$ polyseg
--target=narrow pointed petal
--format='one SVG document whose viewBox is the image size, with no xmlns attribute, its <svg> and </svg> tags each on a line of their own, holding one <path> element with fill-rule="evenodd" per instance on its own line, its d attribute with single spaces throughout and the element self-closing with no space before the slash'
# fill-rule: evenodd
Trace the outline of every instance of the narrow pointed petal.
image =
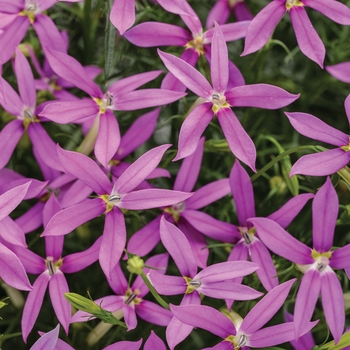
<svg viewBox="0 0 350 350">
<path fill-rule="evenodd" d="M 138 340 L 140 341 L 119 341 L 116 343 L 114 343 L 104 348 L 104 350 L 138 350 L 141 348 L 142 344 L 142 339 Z"/>
<path fill-rule="evenodd" d="M 96 116 L 98 112 L 98 107 L 95 101 L 88 99 L 82 99 L 84 100 L 70 101 L 59 101 L 51 102 L 45 106 L 43 110 L 39 115 L 57 123 L 62 124 L 66 124 L 76 122 L 83 118 Z"/>
<path fill-rule="evenodd" d="M 231 190 L 229 183 L 229 179 L 225 179 L 217 180 L 202 187 L 196 191 L 193 196 L 189 198 L 186 202 L 186 208 L 191 209 L 199 209 L 208 205 L 216 201 L 229 194 Z"/>
<path fill-rule="evenodd" d="M 136 120 L 124 134 L 121 139 L 119 147 L 115 156 L 117 160 L 118 159 L 122 159 L 128 155 L 145 142 L 150 138 L 154 131 L 156 126 L 158 117 L 160 112 L 160 108 L 156 109 L 137 118 Z"/>
<path fill-rule="evenodd" d="M 16 47 L 15 70 L 17 78 L 19 92 L 22 100 L 25 106 L 28 107 L 34 108 L 36 104 L 36 92 L 34 84 L 34 77 L 32 71 L 28 62 L 21 51 Z"/>
<path fill-rule="evenodd" d="M 115 208 L 106 214 L 104 229 L 100 248 L 99 257 L 100 264 L 102 269 L 107 277 L 110 278 L 112 270 L 113 270 L 119 261 L 124 249 L 126 242 L 126 230 L 124 216 L 119 208 Z"/>
<path fill-rule="evenodd" d="M 201 137 L 204 131 L 209 124 L 212 119 L 214 114 L 212 110 L 212 103 L 205 103 L 199 105 L 192 110 L 183 123 L 180 130 L 178 145 L 178 152 L 176 156 L 173 161 L 181 159 L 193 154 L 197 147 Z"/>
<path fill-rule="evenodd" d="M 47 273 L 43 273 L 36 279 L 33 285 L 33 289 L 31 291 L 28 295 L 26 302 L 24 306 L 21 324 L 22 326 L 22 336 L 25 343 L 26 343 L 28 336 L 32 329 L 34 325 L 42 305 L 47 286 L 49 282 L 50 277 Z"/>
<path fill-rule="evenodd" d="M 153 330 L 151 330 L 151 333 L 144 345 L 144 350 L 152 350 L 157 349 L 162 350 L 166 350 L 166 347 L 163 341 L 155 334 Z"/>
<path fill-rule="evenodd" d="M 290 104 L 299 98 L 300 94 L 291 94 L 285 90 L 281 88 L 272 85 L 266 84 L 254 84 L 250 85 L 240 86 L 231 89 L 225 94 L 228 102 L 231 106 L 236 107 L 255 107 L 267 109 L 272 110 L 281 108 L 286 106 Z"/>
<path fill-rule="evenodd" d="M 108 194 L 111 192 L 111 184 L 105 173 L 101 169 L 92 159 L 80 153 L 71 151 L 67 151 L 58 146 L 57 145 L 57 150 L 58 156 L 65 170 L 66 171 L 82 181 L 99 195 Z"/>
<path fill-rule="evenodd" d="M 246 261 L 248 260 L 248 246 L 242 242 L 244 242 L 243 238 L 242 240 L 235 244 L 229 256 L 228 261 L 237 261 L 241 260 Z"/>
<path fill-rule="evenodd" d="M 173 189 L 175 190 L 188 192 L 192 191 L 197 180 L 199 173 L 201 165 L 203 155 L 204 145 L 205 138 L 203 136 L 200 140 L 195 151 L 189 156 L 184 159 L 178 172 L 175 180 Z"/>
<path fill-rule="evenodd" d="M 0 51 L 0 64 L 1 65 L 7 62 L 15 52 L 15 49 L 20 43 L 24 37 L 30 25 L 30 19 L 26 16 L 18 16 L 12 23 L 7 26 L 5 31 L 2 32 L 0 36 L 0 47 L 7 48 Z"/>
<path fill-rule="evenodd" d="M 123 304 L 125 305 L 122 306 L 122 310 L 125 322 L 127 326 L 128 331 L 135 329 L 137 325 L 137 319 L 135 311 L 135 309 L 128 305 Z"/>
<path fill-rule="evenodd" d="M 240 70 L 239 69 L 233 62 L 229 61 L 229 79 L 227 87 L 228 91 L 229 90 L 235 87 L 245 85 L 245 81 L 243 76 Z"/>
<path fill-rule="evenodd" d="M 25 270 L 27 272 L 31 274 L 39 274 L 43 273 L 46 269 L 45 260 L 40 256 L 30 250 L 27 249 L 17 245 L 11 247 L 12 250 L 21 262 L 22 263 Z"/>
<path fill-rule="evenodd" d="M 228 143 L 229 147 L 234 155 L 240 160 L 246 164 L 255 172 L 256 151 L 255 146 L 251 138 L 244 129 L 235 115 L 230 108 L 223 108 L 218 112 L 217 116 L 223 132 Z"/>
<path fill-rule="evenodd" d="M 160 146 L 156 147 L 147 152 L 140 157 L 125 170 L 116 181 L 113 187 L 112 193 L 125 194 L 135 189 L 141 182 L 145 180 L 150 173 L 157 167 L 166 151 L 171 145 L 167 144 Z"/>
<path fill-rule="evenodd" d="M 213 87 L 215 91 L 221 93 L 225 92 L 228 82 L 229 75 L 228 56 L 227 46 L 223 34 L 219 25 L 215 22 L 215 27 L 212 39 L 211 52 L 211 63 L 210 67 L 211 77 Z"/>
<path fill-rule="evenodd" d="M 10 122 L 1 130 L 0 135 L 0 147 L 1 151 L 0 160 L 0 169 L 4 168 L 9 161 L 18 143 L 24 132 L 23 124 L 22 121 L 16 119 Z"/>
<path fill-rule="evenodd" d="M 196 261 L 191 250 L 191 247 L 186 237 L 179 228 L 167 221 L 163 216 L 160 222 L 160 236 L 163 244 L 166 249 L 173 259 L 180 272 L 183 276 L 192 277 L 197 274 L 197 266 Z"/>
<path fill-rule="evenodd" d="M 188 16 L 193 15 L 193 11 L 191 7 L 186 5 L 188 4 L 185 1 L 181 0 L 159 0 L 158 3 L 167 11 L 175 14 Z"/>
<path fill-rule="evenodd" d="M 293 6 L 289 11 L 291 20 L 299 47 L 302 53 L 310 59 L 318 64 L 322 69 L 326 51 L 323 43 L 313 26 L 305 10 L 302 6 Z"/>
<path fill-rule="evenodd" d="M 113 2 L 110 14 L 110 20 L 112 23 L 118 30 L 121 35 L 134 24 L 135 20 L 135 0 L 118 0 Z"/>
<path fill-rule="evenodd" d="M 312 206 L 312 222 L 313 242 L 313 246 L 316 251 L 321 253 L 330 251 L 332 247 L 335 227 L 339 209 L 339 202 L 338 197 L 329 177 L 328 176 L 325 183 L 316 194 Z"/>
<path fill-rule="evenodd" d="M 201 287 L 197 288 L 198 292 L 202 294 L 213 298 L 222 299 L 247 300 L 255 299 L 260 297 L 264 294 L 257 291 L 252 288 L 242 284 L 229 281 L 219 281 L 217 282 L 203 283 Z"/>
<path fill-rule="evenodd" d="M 244 332 L 246 334 L 251 334 L 255 332 L 265 325 L 276 313 L 281 307 L 285 301 L 288 296 L 290 290 L 292 286 L 296 279 L 292 279 L 275 287 L 259 301 L 247 315 L 244 319 L 240 327 L 240 331 Z"/>
<path fill-rule="evenodd" d="M 93 263 L 98 260 L 99 253 L 102 239 L 102 236 L 96 240 L 92 246 L 84 251 L 76 253 L 71 254 L 64 257 L 64 262 L 60 269 L 63 273 L 74 273 L 82 270 L 89 266 Z"/>
<path fill-rule="evenodd" d="M 184 192 L 169 190 L 157 189 L 151 188 L 153 189 L 148 189 L 140 190 L 124 194 L 118 206 L 124 209 L 137 210 L 149 209 L 154 208 L 158 208 L 175 204 L 183 201 L 192 196 L 192 193 L 188 193 Z"/>
<path fill-rule="evenodd" d="M 205 237 L 202 233 L 197 230 L 184 219 L 183 220 L 180 216 L 180 220 L 176 223 L 180 229 L 186 237 L 191 247 L 191 249 L 195 258 L 197 266 L 201 268 L 205 268 L 207 266 L 207 262 L 209 254 L 209 251 Z"/>
<path fill-rule="evenodd" d="M 183 277 L 175 276 L 169 276 L 161 274 L 155 270 L 151 270 L 148 276 L 152 284 L 158 293 L 162 295 L 173 295 L 184 294 L 186 291 L 186 282 Z"/>
<path fill-rule="evenodd" d="M 218 220 L 214 218 L 203 212 L 198 211 L 194 210 L 187 210 L 181 213 L 181 214 L 192 226 L 205 235 L 212 238 L 225 242 L 233 242 L 241 238 L 238 229 L 234 225 L 224 222 Z"/>
<path fill-rule="evenodd" d="M 120 263 L 118 263 L 114 269 L 112 271 L 110 275 L 111 279 L 108 279 L 108 283 L 113 291 L 116 295 L 124 295 L 129 286 L 128 282 L 121 268 Z"/>
<path fill-rule="evenodd" d="M 178 100 L 186 95 L 186 93 L 168 90 L 162 89 L 157 89 L 147 89 L 132 91 L 120 96 L 116 99 L 112 109 L 118 110 L 122 110 L 129 111 L 152 107 L 155 107 L 169 104 Z"/>
<path fill-rule="evenodd" d="M 102 93 L 99 87 L 92 80 L 88 80 L 85 73 L 84 69 L 78 61 L 74 58 L 62 52 L 56 51 L 47 47 L 46 51 L 46 57 L 52 68 L 57 75 L 73 84 L 75 86 L 84 91 L 92 97 L 97 98 L 102 98 Z"/>
<path fill-rule="evenodd" d="M 11 213 L 21 202 L 25 196 L 31 182 L 29 181 L 22 185 L 13 188 L 4 193 L 0 196 L 0 220 L 1 220 Z"/>
<path fill-rule="evenodd" d="M 35 149 L 38 154 L 45 164 L 50 167 L 59 171 L 63 171 L 63 168 L 57 154 L 56 146 L 52 139 L 40 123 L 31 123 L 28 128 L 28 134 Z"/>
<path fill-rule="evenodd" d="M 31 350 L 55 350 L 57 341 L 58 339 L 60 325 L 59 327 L 59 323 L 53 330 L 42 335 L 33 345 L 30 349 Z"/>
<path fill-rule="evenodd" d="M 24 105 L 21 99 L 17 93 L 11 86 L 8 82 L 1 77 L 0 78 L 0 103 L 3 108 L 9 113 L 14 116 L 18 117 L 22 115 L 22 111 L 24 107 Z"/>
<path fill-rule="evenodd" d="M 57 271 L 51 278 L 49 284 L 49 291 L 52 305 L 55 311 L 57 317 L 67 335 L 72 311 L 71 310 L 71 305 L 64 296 L 64 292 L 65 293 L 69 292 L 69 288 L 65 277 L 61 271 Z"/>
<path fill-rule="evenodd" d="M 27 246 L 23 230 L 21 228 L 11 217 L 8 216 L 0 220 L 0 235 L 2 239 L 11 244 L 18 245 L 24 248 L 28 247 Z"/>
<path fill-rule="evenodd" d="M 36 14 L 35 19 L 32 25 L 39 39 L 44 52 L 47 58 L 47 48 L 62 52 L 66 52 L 66 45 L 63 39 L 61 34 L 57 28 L 55 24 L 49 16 L 41 14 Z"/>
<path fill-rule="evenodd" d="M 206 28 L 210 28 L 214 26 L 214 22 L 215 20 L 218 24 L 222 25 L 226 23 L 230 15 L 230 10 L 229 5 L 227 1 L 217 1 L 212 7 L 207 17 L 205 26 Z"/>
<path fill-rule="evenodd" d="M 253 224 L 256 229 L 258 236 L 265 245 L 273 252 L 297 264 L 311 264 L 315 261 L 311 256 L 311 249 L 304 244 L 300 242 L 295 238 L 288 233 L 281 227 L 278 224 L 271 220 L 266 218 L 253 218 L 248 220 Z"/>
<path fill-rule="evenodd" d="M 100 215 L 105 211 L 106 207 L 105 202 L 100 198 L 94 198 L 81 203 L 71 207 L 64 209 L 55 215 L 49 222 L 42 235 L 43 236 L 51 235 L 55 236 L 60 235 L 64 235 L 69 233 L 79 226 L 88 221 Z"/>
<path fill-rule="evenodd" d="M 281 324 L 265 328 L 257 331 L 253 334 L 249 336 L 249 341 L 248 339 L 247 345 L 255 348 L 264 348 L 284 343 L 295 339 L 294 324 L 292 321 L 287 323 Z M 316 322 L 309 322 L 303 332 L 308 332 L 317 324 L 317 320 Z M 299 347 L 296 349 L 300 350 L 303 348 Z M 298 342 L 294 344 L 298 344 Z"/>
<path fill-rule="evenodd" d="M 247 219 L 255 216 L 255 207 L 253 187 L 250 178 L 248 174 L 238 161 L 236 160 L 233 166 L 231 171 L 229 180 L 232 193 L 235 204 L 239 225 L 243 227 L 247 227 Z"/>
<path fill-rule="evenodd" d="M 283 228 L 289 227 L 289 225 L 302 209 L 310 199 L 315 196 L 311 193 L 304 193 L 306 194 L 301 194 L 292 198 L 279 209 L 267 217 L 271 220 L 277 223 Z"/>
<path fill-rule="evenodd" d="M 127 251 L 134 254 L 138 255 L 142 257 L 149 253 L 157 244 L 160 240 L 159 228 L 161 216 L 159 216 L 153 220 L 148 224 L 132 235 L 128 243 L 127 247 Z"/>
<path fill-rule="evenodd" d="M 180 321 L 175 317 L 173 317 L 170 322 L 166 330 L 166 339 L 170 350 L 174 349 L 176 345 L 183 341 L 191 332 L 193 330 L 193 326 L 186 325 Z M 183 306 L 191 304 L 200 305 L 201 301 L 198 293 L 192 293 L 190 294 L 186 294 L 181 301 L 181 305 Z"/>
<path fill-rule="evenodd" d="M 45 246 L 46 256 L 53 257 L 56 261 L 62 257 L 62 253 L 64 240 L 64 236 L 53 236 L 45 238 Z M 59 212 L 62 209 L 59 205 L 57 200 L 54 195 L 51 195 L 44 208 L 43 213 L 43 224 L 45 228 L 48 223 L 55 214 Z"/>
<path fill-rule="evenodd" d="M 259 12 L 257 16 L 253 19 L 248 27 L 245 42 L 244 50 L 242 56 L 255 52 L 262 48 L 266 43 L 269 39 L 273 32 L 276 26 L 286 12 L 286 8 L 284 3 L 279 1 L 271 1 L 265 8 Z"/>
<path fill-rule="evenodd" d="M 348 120 L 350 126 L 350 96 L 349 94 L 345 100 L 344 105 Z"/>
<path fill-rule="evenodd" d="M 326 66 L 325 69 L 329 73 L 336 79 L 346 83 L 350 83 L 350 62 L 344 62 L 331 66 Z"/>
<path fill-rule="evenodd" d="M 204 329 L 217 336 L 224 339 L 230 335 L 235 335 L 236 331 L 234 326 L 232 322 L 225 316 L 217 310 L 208 306 L 198 305 L 190 305 L 178 306 L 170 305 L 171 310 L 176 318 L 182 322 L 186 324 Z"/>
<path fill-rule="evenodd" d="M 133 44 L 140 47 L 147 47 L 172 46 L 185 46 L 192 38 L 192 37 L 188 30 L 181 28 L 181 27 L 170 24 L 154 22 L 145 22 L 136 26 L 127 32 L 125 33 L 124 37 Z"/>
<path fill-rule="evenodd" d="M 112 93 L 116 99 L 118 96 L 132 91 L 149 82 L 157 78 L 163 71 L 161 70 L 154 70 L 156 71 L 151 71 L 137 74 L 118 80 L 111 85 L 108 89 L 108 92 Z"/>
<path fill-rule="evenodd" d="M 344 167 L 349 163 L 350 159 L 350 152 L 344 152 L 342 149 L 338 148 L 314 154 L 305 155 L 297 160 L 297 161 L 293 166 L 290 172 L 289 176 L 292 176 L 296 174 L 300 174 L 312 176 L 324 176 L 331 175 L 335 173 L 339 170 Z"/>
<path fill-rule="evenodd" d="M 317 118 L 310 114 L 297 112 L 291 113 L 286 111 L 285 113 L 293 127 L 301 134 L 307 137 L 330 144 L 338 147 L 347 145 L 349 141 L 349 136 L 342 132 L 330 126 L 321 120 Z"/>
<path fill-rule="evenodd" d="M 120 142 L 120 133 L 118 121 L 111 110 L 107 110 L 104 114 L 100 115 L 99 128 L 94 150 L 95 150 L 95 155 L 98 161 L 106 168 L 108 167 L 108 163 L 112 158 L 116 152 L 119 146 Z"/>
<path fill-rule="evenodd" d="M 164 64 L 172 74 L 174 74 L 186 87 L 197 95 L 208 100 L 210 99 L 213 91 L 213 89 L 209 83 L 204 76 L 188 63 L 173 55 L 165 53 L 159 50 L 158 49 L 158 53 Z"/>
<path fill-rule="evenodd" d="M 141 304 L 137 307 L 136 312 L 139 317 L 148 322 L 154 324 L 162 326 L 167 326 L 169 323 L 172 317 L 172 313 L 168 310 L 164 308 L 159 305 L 154 303 L 147 300 L 143 300 Z"/>
<path fill-rule="evenodd" d="M 344 25 L 350 25 L 350 9 L 344 4 L 338 1 L 334 3 L 330 3 L 326 0 L 304 0 L 303 3 L 308 7 L 312 8 L 317 11 L 321 13 L 335 22 Z"/>
<path fill-rule="evenodd" d="M 332 268 L 339 269 L 344 269 L 350 267 L 349 259 L 350 253 L 350 243 L 346 245 L 333 251 L 331 257 L 330 261 L 330 265 Z"/>
<path fill-rule="evenodd" d="M 258 270 L 259 266 L 255 263 L 246 261 L 229 261 L 227 262 L 217 263 L 207 267 L 201 271 L 193 278 L 197 278 L 204 283 L 221 282 L 226 280 L 230 280 L 238 277 L 245 276 L 254 272 Z"/>
<path fill-rule="evenodd" d="M 219 26 L 222 32 L 225 42 L 228 42 L 237 40 L 246 36 L 247 29 L 251 21 L 241 21 L 233 23 L 223 24 Z M 204 36 L 206 42 L 212 42 L 213 35 L 214 33 L 214 29 L 212 28 L 205 32 L 203 36 Z"/>
<path fill-rule="evenodd" d="M 261 282 L 266 290 L 269 291 L 276 287 L 279 283 L 276 269 L 270 254 L 264 244 L 262 244 L 260 240 L 256 239 L 250 244 L 250 253 L 251 261 L 259 265 L 261 267 L 257 270 L 257 274 Z"/>
<path fill-rule="evenodd" d="M 294 314 L 295 334 L 295 338 L 297 339 L 304 334 L 304 331 L 312 317 L 319 294 L 321 290 L 321 277 L 319 271 L 311 267 L 305 274 L 302 279 L 301 282 L 296 299 Z"/>
<path fill-rule="evenodd" d="M 342 334 L 344 330 L 345 322 L 345 313 L 344 298 L 343 294 L 342 287 L 337 276 L 330 268 L 324 272 L 321 276 L 321 288 L 322 304 L 328 326 L 334 339 L 335 343 L 338 343 Z"/>
<path fill-rule="evenodd" d="M 0 263 L 2 267 L 0 272 L 0 276 L 4 281 L 6 283 L 12 287 L 21 290 L 31 290 L 31 285 L 29 281 L 25 270 L 21 262 L 15 253 L 14 253 L 4 245 L 0 243 Z"/>
</svg>

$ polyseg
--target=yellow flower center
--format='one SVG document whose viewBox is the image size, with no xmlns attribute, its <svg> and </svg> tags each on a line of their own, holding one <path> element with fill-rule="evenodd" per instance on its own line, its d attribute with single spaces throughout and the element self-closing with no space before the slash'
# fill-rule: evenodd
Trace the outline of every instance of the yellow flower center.
<svg viewBox="0 0 350 350">
<path fill-rule="evenodd" d="M 247 245 L 251 244 L 254 240 L 254 236 L 256 232 L 255 228 L 253 227 L 250 229 L 249 229 L 246 227 L 239 227 L 240 234 L 241 234 L 244 239 L 244 240 Z"/>
<path fill-rule="evenodd" d="M 185 210 L 185 202 L 180 202 L 175 204 L 170 207 L 165 208 L 164 211 L 172 215 L 176 223 L 180 219 L 181 213 L 182 212 Z"/>
<path fill-rule="evenodd" d="M 204 50 L 203 46 L 204 40 L 202 32 L 201 34 L 194 35 L 193 40 L 189 41 L 186 45 L 186 48 L 192 48 L 197 51 L 199 55 L 204 55 Z"/>
<path fill-rule="evenodd" d="M 31 109 L 27 108 L 22 113 L 23 121 L 23 125 L 25 129 L 27 129 L 30 123 L 39 122 L 41 121 L 36 117 Z"/>
<path fill-rule="evenodd" d="M 298 0 L 287 0 L 285 4 L 285 5 L 287 9 L 288 10 L 289 10 L 294 6 L 301 6 L 301 7 L 305 5 L 300 1 Z"/>
<path fill-rule="evenodd" d="M 50 277 L 51 276 L 53 276 L 62 265 L 63 264 L 63 260 L 62 258 L 58 260 L 55 263 L 53 257 L 47 257 L 45 261 L 46 267 L 48 269 Z"/>
<path fill-rule="evenodd" d="M 183 276 L 186 282 L 187 288 L 185 292 L 185 294 L 191 294 L 195 290 L 201 286 L 201 282 L 198 280 L 193 280 L 192 278 Z"/>
<path fill-rule="evenodd" d="M 233 8 L 237 3 L 241 3 L 245 1 L 243 0 L 229 0 L 229 7 Z"/>
<path fill-rule="evenodd" d="M 115 205 L 120 202 L 121 198 L 121 196 L 117 193 L 113 194 L 109 194 L 111 195 L 106 194 L 99 196 L 106 204 L 106 213 L 107 213 L 112 210 Z"/>
<path fill-rule="evenodd" d="M 345 152 L 349 152 L 350 150 L 350 135 L 349 137 L 349 141 L 348 145 L 342 146 L 341 145 L 341 150 L 342 148 Z"/>
<path fill-rule="evenodd" d="M 231 106 L 227 103 L 225 95 L 218 93 L 213 93 L 212 96 L 212 102 L 213 104 L 212 109 L 214 113 L 216 113 L 222 108 L 228 108 Z"/>
<path fill-rule="evenodd" d="M 110 107 L 113 106 L 114 102 L 114 96 L 110 92 L 106 92 L 103 97 L 102 99 L 94 98 L 94 100 L 97 104 L 99 106 L 100 112 L 101 114 L 105 113 L 108 108 L 112 108 Z"/>
<path fill-rule="evenodd" d="M 24 10 L 19 13 L 19 15 L 23 16 L 27 16 L 29 19 L 31 24 L 33 24 L 35 20 L 35 15 L 38 8 L 36 4 L 37 3 L 30 3 L 28 4 L 27 4 Z"/>
<path fill-rule="evenodd" d="M 140 294 L 140 290 L 136 289 L 133 292 L 130 287 L 126 292 L 125 295 L 125 297 L 124 304 L 129 305 L 136 305 L 141 303 L 142 299 L 137 296 Z"/>
<path fill-rule="evenodd" d="M 233 344 L 235 350 L 238 350 L 245 346 L 248 340 L 248 337 L 244 334 L 237 334 L 236 336 L 232 335 L 228 336 L 225 340 Z"/>
<path fill-rule="evenodd" d="M 319 272 L 320 272 L 324 271 L 329 264 L 329 260 L 331 257 L 332 253 L 331 251 L 323 253 L 320 253 L 313 249 L 312 252 L 312 256 L 317 264 L 316 267 Z"/>
</svg>

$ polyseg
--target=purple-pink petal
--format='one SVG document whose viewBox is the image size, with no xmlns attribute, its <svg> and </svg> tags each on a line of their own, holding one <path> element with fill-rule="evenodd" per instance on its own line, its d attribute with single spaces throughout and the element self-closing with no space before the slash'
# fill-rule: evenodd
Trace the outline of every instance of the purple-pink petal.
<svg viewBox="0 0 350 350">
<path fill-rule="evenodd" d="M 85 201 L 81 203 L 68 208 L 64 209 L 56 214 L 49 222 L 42 235 L 42 236 L 51 235 L 55 236 L 60 235 L 64 235 L 69 233 L 79 226 L 88 221 L 100 215 L 105 211 L 106 207 L 105 202 L 100 198 L 93 198 Z"/>
<path fill-rule="evenodd" d="M 137 306 L 136 311 L 137 315 L 144 320 L 153 324 L 159 325 L 162 326 L 167 326 L 169 323 L 172 317 L 172 313 L 168 310 L 154 303 L 147 300 L 142 300 L 142 303 L 141 303 Z"/>
<path fill-rule="evenodd" d="M 325 271 L 321 275 L 321 288 L 322 304 L 327 324 L 329 328 L 334 339 L 335 343 L 338 343 L 342 334 L 344 330 L 345 322 L 345 312 L 344 297 L 342 287 L 338 278 L 334 271 L 330 269 Z"/>
<path fill-rule="evenodd" d="M 158 293 L 162 295 L 173 295 L 184 294 L 186 291 L 186 283 L 184 277 L 174 276 L 169 276 L 161 274 L 155 270 L 151 270 L 148 276 L 152 284 Z"/>
<path fill-rule="evenodd" d="M 275 253 L 297 264 L 311 264 L 315 261 L 311 256 L 312 250 L 304 244 L 299 241 L 288 233 L 280 226 L 272 220 L 265 218 L 253 218 L 248 220 L 253 224 L 256 229 L 258 236 L 265 245 L 268 248 Z"/>
<path fill-rule="evenodd" d="M 181 230 L 171 223 L 166 220 L 163 215 L 160 222 L 160 234 L 161 240 L 164 246 L 173 259 L 180 272 L 183 276 L 189 277 L 193 277 L 197 272 L 197 264 L 192 252 L 191 247 L 185 235 L 181 231 Z"/>
<path fill-rule="evenodd" d="M 251 334 L 255 332 L 265 325 L 276 313 L 280 308 L 283 304 L 288 296 L 290 290 L 292 286 L 296 279 L 292 279 L 275 287 L 258 302 L 250 311 L 244 319 L 240 327 L 240 331 L 244 332 L 246 334 Z"/>
<path fill-rule="evenodd" d="M 111 10 L 110 15 L 110 20 L 115 27 L 119 30 L 120 35 L 123 35 L 125 31 L 133 25 L 135 21 L 135 0 L 114 0 Z"/>
<path fill-rule="evenodd" d="M 63 167 L 66 171 L 82 181 L 99 195 L 110 194 L 112 186 L 107 176 L 97 164 L 90 158 L 80 153 L 71 151 L 67 151 L 57 146 L 57 150 L 58 156 L 61 162 Z"/>
<path fill-rule="evenodd" d="M 192 154 L 196 149 L 198 145 L 200 139 L 204 131 L 209 124 L 212 119 L 214 114 L 212 110 L 212 103 L 204 103 L 195 107 L 186 118 L 181 127 L 179 137 L 178 152 L 174 160 L 175 161 L 186 157 Z"/>
<path fill-rule="evenodd" d="M 302 279 L 296 299 L 294 314 L 295 334 L 295 338 L 296 340 L 305 333 L 305 330 L 311 318 L 314 311 L 315 307 L 321 288 L 321 276 L 319 271 L 312 267 L 305 273 Z"/>
<path fill-rule="evenodd" d="M 126 242 L 126 230 L 124 216 L 120 209 L 114 206 L 113 210 L 109 211 L 106 215 L 103 234 L 99 254 L 99 259 L 101 267 L 106 276 L 110 278 L 112 270 L 113 270 L 119 261 L 122 255 Z"/>
<path fill-rule="evenodd" d="M 217 114 L 218 120 L 221 126 L 223 132 L 228 143 L 230 149 L 235 156 L 240 160 L 246 164 L 255 172 L 256 151 L 255 146 L 252 140 L 240 123 L 236 116 L 230 108 L 224 108 L 219 110 Z"/>
<path fill-rule="evenodd" d="M 153 330 L 151 330 L 151 333 L 144 345 L 144 350 L 152 350 L 157 349 L 162 350 L 166 350 L 166 347 L 163 341 L 155 334 Z"/>
<path fill-rule="evenodd" d="M 350 152 L 346 152 L 339 148 L 330 150 L 314 154 L 305 155 L 297 160 L 297 161 L 293 166 L 290 172 L 290 177 L 296 174 L 300 174 L 312 176 L 324 176 L 331 175 L 335 173 L 344 167 L 349 163 L 350 159 Z"/>
<path fill-rule="evenodd" d="M 242 228 L 247 226 L 247 219 L 255 216 L 255 207 L 253 187 L 250 178 L 248 174 L 245 170 L 241 165 L 238 160 L 236 160 L 231 170 L 230 175 L 229 182 L 235 204 L 239 224 Z"/>
<path fill-rule="evenodd" d="M 293 6 L 289 11 L 291 20 L 299 47 L 302 53 L 310 59 L 317 63 L 322 69 L 326 51 L 322 41 L 318 35 L 311 22 L 308 16 L 306 11 L 303 6 Z"/>
<path fill-rule="evenodd" d="M 171 46 L 185 46 L 192 38 L 191 34 L 187 30 L 175 25 L 163 23 L 155 22 L 143 22 L 130 30 L 124 34 L 124 37 L 133 44 L 140 47 L 148 47 Z"/>
<path fill-rule="evenodd" d="M 172 73 L 190 90 L 195 93 L 195 94 L 208 100 L 210 99 L 213 91 L 213 89 L 205 77 L 198 71 L 188 63 L 173 55 L 158 50 L 158 53 L 164 64 L 168 69 Z"/>
<path fill-rule="evenodd" d="M 27 246 L 25 239 L 24 233 L 20 226 L 9 216 L 8 216 L 0 220 L 0 237 L 10 244 L 18 245 L 24 248 L 28 247 Z"/>
<path fill-rule="evenodd" d="M 14 116 L 17 117 L 21 116 L 23 111 L 24 105 L 22 101 L 15 90 L 14 90 L 8 82 L 1 77 L 0 78 L 0 103 L 3 108 L 9 113 Z"/>
<path fill-rule="evenodd" d="M 53 330 L 46 333 L 41 336 L 30 349 L 31 350 L 55 350 L 57 341 L 58 340 L 59 330 L 59 323 Z"/>
<path fill-rule="evenodd" d="M 330 259 L 330 263 L 329 263 L 332 268 L 339 269 L 344 269 L 350 267 L 349 257 L 350 255 L 350 243 L 346 245 L 333 251 Z"/>
<path fill-rule="evenodd" d="M 212 307 L 200 305 L 190 305 L 178 306 L 170 305 L 171 310 L 176 318 L 182 322 L 186 324 L 204 329 L 217 336 L 224 339 L 230 335 L 236 335 L 236 330 L 233 324 L 230 319 L 225 316 L 220 312 Z"/>
<path fill-rule="evenodd" d="M 221 24 L 220 26 L 225 42 L 228 42 L 237 40 L 246 36 L 247 29 L 251 21 L 242 21 L 238 22 L 225 24 Z M 214 33 L 214 29 L 213 28 L 206 31 L 203 36 L 204 36 L 206 42 L 211 42 Z"/>
<path fill-rule="evenodd" d="M 276 26 L 285 13 L 286 12 L 286 8 L 284 3 L 280 1 L 271 1 L 266 7 L 257 14 L 248 27 L 245 42 L 244 50 L 242 56 L 255 52 L 262 48 L 266 43 L 269 39 L 273 32 Z"/>
<path fill-rule="evenodd" d="M 331 66 L 326 66 L 325 69 L 329 73 L 334 77 L 339 80 L 346 83 L 350 83 L 350 62 L 344 62 Z"/>
<path fill-rule="evenodd" d="M 125 194 L 135 189 L 141 182 L 145 180 L 150 173 L 157 167 L 166 151 L 171 145 L 166 144 L 152 149 L 147 152 L 140 157 L 125 170 L 116 181 L 112 189 L 112 193 Z"/>
<path fill-rule="evenodd" d="M 335 227 L 339 209 L 339 202 L 338 197 L 329 177 L 328 176 L 325 183 L 316 194 L 312 206 L 312 221 L 313 243 L 313 247 L 317 252 L 322 253 L 330 251 L 332 247 Z"/>
</svg>

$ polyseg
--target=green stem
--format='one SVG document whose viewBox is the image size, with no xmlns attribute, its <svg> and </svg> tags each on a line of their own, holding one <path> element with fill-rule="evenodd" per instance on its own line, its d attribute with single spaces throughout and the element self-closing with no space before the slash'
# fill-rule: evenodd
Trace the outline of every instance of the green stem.
<svg viewBox="0 0 350 350">
<path fill-rule="evenodd" d="M 169 310 L 170 308 L 168 304 L 162 299 L 148 279 L 144 272 L 143 271 L 140 275 L 147 286 L 152 294 L 161 306 Z"/>
<path fill-rule="evenodd" d="M 304 146 L 300 146 L 292 148 L 280 154 L 276 157 L 270 162 L 261 169 L 255 174 L 251 177 L 251 181 L 254 181 L 262 175 L 275 164 L 282 159 L 290 154 L 303 150 L 311 150 L 315 151 L 316 149 L 314 148 L 318 146 L 315 146 L 306 145 Z"/>
</svg>

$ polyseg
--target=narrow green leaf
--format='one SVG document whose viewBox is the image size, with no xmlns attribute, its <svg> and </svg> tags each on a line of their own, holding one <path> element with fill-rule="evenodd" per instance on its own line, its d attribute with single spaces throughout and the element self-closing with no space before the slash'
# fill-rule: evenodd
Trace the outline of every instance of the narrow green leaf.
<svg viewBox="0 0 350 350">
<path fill-rule="evenodd" d="M 110 75 L 114 59 L 115 38 L 116 36 L 116 29 L 111 22 L 108 14 L 110 13 L 113 1 L 111 0 L 107 0 L 107 14 L 106 18 L 105 39 L 105 64 L 104 73 L 105 85 Z"/>
</svg>

